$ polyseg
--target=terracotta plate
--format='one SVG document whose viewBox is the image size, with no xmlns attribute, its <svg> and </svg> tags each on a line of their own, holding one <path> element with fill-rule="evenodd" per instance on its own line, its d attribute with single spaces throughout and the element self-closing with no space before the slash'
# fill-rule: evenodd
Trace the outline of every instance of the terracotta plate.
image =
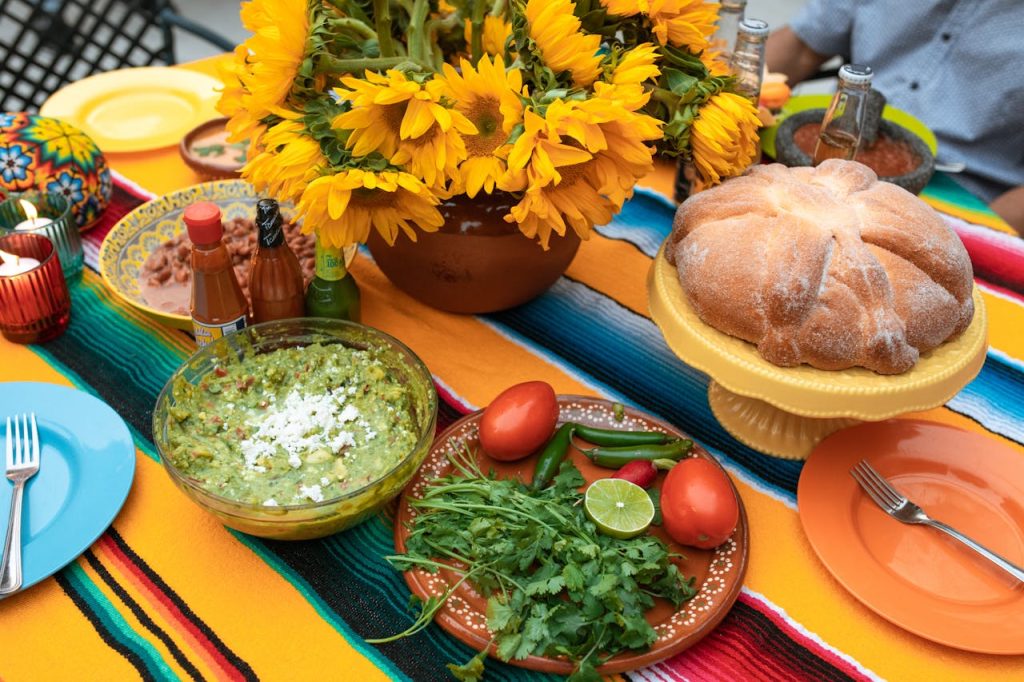
<svg viewBox="0 0 1024 682">
<path fill-rule="evenodd" d="M 740 502 L 740 523 L 731 539 L 715 550 L 702 550 L 681 546 L 670 541 L 660 528 L 652 527 L 652 532 L 667 542 L 672 550 L 687 555 L 679 567 L 685 576 L 695 576 L 700 589 L 696 596 L 676 611 L 666 602 L 657 604 L 647 615 L 660 637 L 650 650 L 618 655 L 600 668 L 599 673 L 610 674 L 635 669 L 661 661 L 693 645 L 711 631 L 724 617 L 739 594 L 746 567 L 748 552 L 748 532 L 745 511 Z M 436 440 L 428 457 L 400 499 L 395 527 L 395 541 L 398 552 L 404 552 L 409 524 L 415 516 L 408 498 L 420 496 L 427 481 L 447 473 L 450 468 L 445 452 L 465 444 L 475 449 L 478 444 L 477 426 L 481 412 L 476 412 L 455 422 Z M 678 429 L 649 415 L 627 408 L 622 422 L 615 420 L 613 404 L 604 400 L 574 396 L 560 396 L 560 421 L 574 421 L 595 426 L 628 430 L 658 430 L 685 437 Z M 465 583 L 436 616 L 437 622 L 452 635 L 477 650 L 483 649 L 490 640 L 484 612 L 486 600 Z M 441 571 L 437 575 L 414 569 L 404 574 L 410 589 L 421 598 L 441 594 L 459 578 L 453 572 Z M 485 470 L 492 468 L 502 477 L 518 476 L 528 480 L 532 477 L 535 457 L 511 463 L 495 462 L 481 453 L 480 457 Z M 566 674 L 573 670 L 566 659 L 531 657 L 511 664 L 539 671 Z M 570 454 L 588 482 L 609 476 L 613 471 L 594 466 L 577 450 L 570 448 Z M 695 455 L 715 461 L 705 450 L 695 445 Z"/>
<path fill-rule="evenodd" d="M 860 459 L 865 459 L 929 515 L 948 524 L 1019 565 L 1024 565 L 1024 455 L 998 440 L 937 423 L 913 420 L 895 420 L 858 425 L 830 435 L 813 451 L 801 475 L 798 490 L 799 514 L 808 539 L 828 569 L 856 598 L 891 622 L 927 639 L 969 651 L 999 654 L 1024 654 L 1024 586 L 953 539 L 930 527 L 905 525 L 889 517 L 866 496 L 848 472 Z"/>
</svg>

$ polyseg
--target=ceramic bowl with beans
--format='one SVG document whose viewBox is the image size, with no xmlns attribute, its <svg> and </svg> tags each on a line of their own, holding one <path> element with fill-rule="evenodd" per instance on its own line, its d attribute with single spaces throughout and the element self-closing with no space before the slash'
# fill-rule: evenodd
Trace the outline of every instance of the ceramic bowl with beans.
<svg viewBox="0 0 1024 682">
<path fill-rule="evenodd" d="M 220 206 L 225 226 L 225 237 L 240 284 L 247 293 L 250 258 L 255 248 L 256 232 L 253 221 L 259 196 L 247 181 L 236 179 L 214 181 L 192 186 L 150 201 L 138 207 L 119 221 L 104 240 L 99 257 L 100 270 L 105 283 L 122 300 L 164 323 L 182 329 L 191 330 L 191 320 L 188 313 L 191 279 L 189 264 L 190 245 L 181 216 L 186 206 L 199 201 L 210 201 Z M 311 235 L 303 235 L 295 221 L 294 207 L 287 203 L 280 206 L 286 222 L 286 239 L 298 257 L 307 281 L 313 276 L 315 240 Z M 346 250 L 346 261 L 351 262 L 356 248 Z"/>
</svg>

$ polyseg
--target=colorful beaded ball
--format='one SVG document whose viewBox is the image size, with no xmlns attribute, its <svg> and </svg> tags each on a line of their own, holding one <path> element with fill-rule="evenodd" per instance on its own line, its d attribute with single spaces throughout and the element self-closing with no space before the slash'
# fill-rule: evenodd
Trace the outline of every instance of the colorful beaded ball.
<svg viewBox="0 0 1024 682">
<path fill-rule="evenodd" d="M 111 174 L 105 158 L 93 140 L 76 127 L 57 119 L 25 113 L 0 113 L 0 199 L 8 192 L 19 192 L 34 188 L 46 192 L 63 194 L 70 203 L 79 228 L 84 229 L 94 223 L 109 203 L 112 190 Z"/>
</svg>

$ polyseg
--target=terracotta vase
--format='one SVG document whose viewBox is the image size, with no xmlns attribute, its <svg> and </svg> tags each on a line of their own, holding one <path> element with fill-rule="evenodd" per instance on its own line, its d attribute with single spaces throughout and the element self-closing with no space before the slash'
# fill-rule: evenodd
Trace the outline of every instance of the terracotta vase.
<svg viewBox="0 0 1024 682">
<path fill-rule="evenodd" d="M 506 194 L 496 193 L 492 195 L 479 195 L 474 199 L 458 196 L 438 207 L 446 221 L 436 233 L 419 233 L 415 243 L 402 234 L 391 247 L 374 231 L 366 244 L 378 266 L 397 287 L 420 301 L 438 309 L 461 313 L 486 313 L 510 308 L 531 300 L 552 286 L 569 266 L 580 245 L 580 239 L 571 231 L 565 236 L 552 235 L 547 252 L 535 240 L 524 237 L 516 225 L 503 220 L 514 200 Z"/>
</svg>

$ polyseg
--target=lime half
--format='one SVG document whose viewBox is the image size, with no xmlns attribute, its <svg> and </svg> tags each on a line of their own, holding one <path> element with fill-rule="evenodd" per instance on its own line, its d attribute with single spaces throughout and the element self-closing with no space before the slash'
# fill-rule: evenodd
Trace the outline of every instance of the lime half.
<svg viewBox="0 0 1024 682">
<path fill-rule="evenodd" d="M 626 539 L 641 534 L 649 527 L 655 515 L 655 507 L 648 493 L 641 487 L 629 481 L 621 479 L 608 478 L 595 481 L 586 490 L 584 504 L 586 514 L 602 532 L 613 537 Z"/>
</svg>

